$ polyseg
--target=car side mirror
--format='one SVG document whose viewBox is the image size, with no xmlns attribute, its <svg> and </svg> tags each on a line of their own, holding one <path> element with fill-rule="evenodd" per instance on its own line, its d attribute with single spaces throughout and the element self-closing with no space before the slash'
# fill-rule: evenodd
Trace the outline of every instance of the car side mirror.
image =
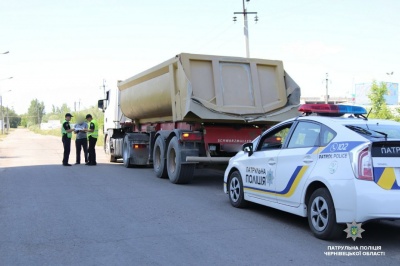
<svg viewBox="0 0 400 266">
<path fill-rule="evenodd" d="M 105 108 L 104 110 L 104 101 L 106 100 L 98 100 L 98 108 L 102 110 L 104 113 Z"/>
<path fill-rule="evenodd" d="M 245 151 L 243 152 L 248 153 L 249 158 L 253 153 L 253 143 L 245 143 L 242 147 L 242 151 Z"/>
</svg>

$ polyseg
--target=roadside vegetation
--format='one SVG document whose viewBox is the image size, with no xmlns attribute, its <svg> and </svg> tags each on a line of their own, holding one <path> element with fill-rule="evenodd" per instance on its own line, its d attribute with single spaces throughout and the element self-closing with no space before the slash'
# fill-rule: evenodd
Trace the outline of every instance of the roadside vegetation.
<svg viewBox="0 0 400 266">
<path fill-rule="evenodd" d="M 10 129 L 8 133 L 1 134 L 1 130 L 0 133 L 0 142 L 4 140 L 4 138 L 6 138 L 8 134 L 9 134 L 16 129 L 12 128 L 10 128 Z"/>
<path fill-rule="evenodd" d="M 103 120 L 104 116 L 102 112 L 96 107 L 92 107 L 79 111 L 73 110 L 66 105 L 68 104 L 63 104 L 61 107 L 53 106 L 51 112 L 45 112 L 45 104 L 37 99 L 33 99 L 28 109 L 28 112 L 20 117 L 20 125 L 25 128 L 28 128 L 29 130 L 38 134 L 56 136 L 61 138 L 61 131 L 60 127 L 65 118 L 65 113 L 71 113 L 73 117 L 70 122 L 73 126 L 79 118 L 84 120 L 87 114 L 91 114 L 95 120 L 97 120 L 99 127 L 99 135 L 98 140 L 96 146 L 103 146 L 104 143 L 103 138 Z M 51 128 L 40 127 L 41 123 L 44 127 L 44 123 L 48 123 L 50 121 L 55 121 L 55 128 Z M 76 136 L 74 133 L 72 139 L 75 140 Z"/>
<path fill-rule="evenodd" d="M 371 102 L 371 106 L 368 110 L 370 113 L 368 118 L 374 118 L 392 120 L 400 122 L 400 108 L 398 107 L 394 108 L 390 108 L 386 103 L 384 96 L 388 94 L 388 90 L 385 82 L 378 83 L 375 81 L 373 81 L 371 88 L 370 94 L 368 96 Z"/>
</svg>

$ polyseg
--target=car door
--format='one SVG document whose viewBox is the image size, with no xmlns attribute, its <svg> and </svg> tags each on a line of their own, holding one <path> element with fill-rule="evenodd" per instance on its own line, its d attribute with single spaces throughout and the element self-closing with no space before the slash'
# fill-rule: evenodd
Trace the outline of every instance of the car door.
<svg viewBox="0 0 400 266">
<path fill-rule="evenodd" d="M 275 184 L 276 190 L 277 202 L 282 204 L 296 207 L 300 205 L 300 201 L 302 190 L 302 186 L 311 170 L 315 165 L 318 158 L 318 154 L 320 143 L 320 134 L 323 127 L 321 124 L 309 121 L 299 121 L 295 127 L 286 148 L 282 149 L 278 156 L 277 161 Z"/>
<path fill-rule="evenodd" d="M 244 173 L 242 173 L 244 191 L 247 197 L 255 198 L 258 200 L 263 200 L 276 202 L 275 189 L 275 182 L 274 182 L 277 163 L 277 157 L 284 143 L 293 123 L 290 122 L 270 130 L 262 135 L 254 150 L 253 154 L 243 161 L 243 168 Z"/>
</svg>

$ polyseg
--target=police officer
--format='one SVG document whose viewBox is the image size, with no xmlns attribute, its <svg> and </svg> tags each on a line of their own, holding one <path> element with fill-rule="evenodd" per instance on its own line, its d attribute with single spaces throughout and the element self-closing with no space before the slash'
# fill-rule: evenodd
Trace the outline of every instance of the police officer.
<svg viewBox="0 0 400 266">
<path fill-rule="evenodd" d="M 95 148 L 98 136 L 98 125 L 97 121 L 92 118 L 92 115 L 88 114 L 87 113 L 86 118 L 88 122 L 88 129 L 84 130 L 87 132 L 89 144 L 88 151 L 88 163 L 85 164 L 88 165 L 95 165 L 97 164 L 96 159 L 96 155 Z"/>
<path fill-rule="evenodd" d="M 70 153 L 70 149 L 71 143 L 72 133 L 74 130 L 75 129 L 71 129 L 69 122 L 73 116 L 69 113 L 66 113 L 65 115 L 65 119 L 61 128 L 62 139 L 64 151 L 63 156 L 62 165 L 65 166 L 70 166 L 72 165 L 68 163 Z"/>
</svg>

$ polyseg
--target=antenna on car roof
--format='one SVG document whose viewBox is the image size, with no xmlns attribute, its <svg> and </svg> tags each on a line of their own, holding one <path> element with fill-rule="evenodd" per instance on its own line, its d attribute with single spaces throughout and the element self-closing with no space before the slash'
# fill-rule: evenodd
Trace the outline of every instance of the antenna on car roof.
<svg viewBox="0 0 400 266">
<path fill-rule="evenodd" d="M 366 117 L 365 118 L 367 121 L 368 119 L 368 118 L 373 108 L 371 106 L 371 108 L 368 113 Z"/>
</svg>

